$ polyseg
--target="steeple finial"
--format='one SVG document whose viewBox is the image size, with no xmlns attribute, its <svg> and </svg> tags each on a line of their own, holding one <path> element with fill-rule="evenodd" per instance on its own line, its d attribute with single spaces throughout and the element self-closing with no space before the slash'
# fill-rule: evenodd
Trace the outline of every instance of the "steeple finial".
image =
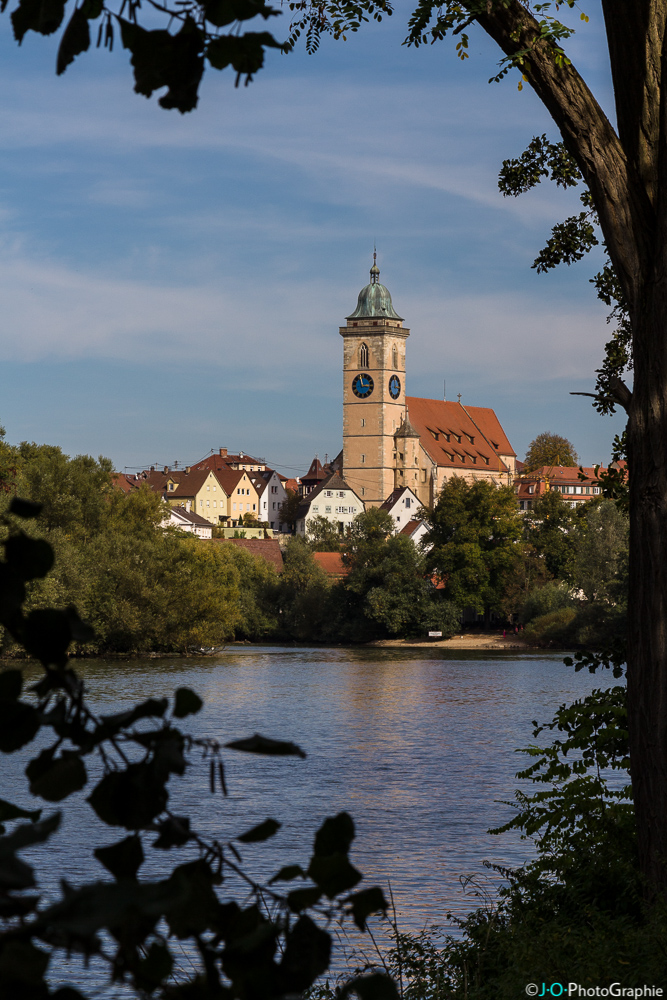
<svg viewBox="0 0 667 1000">
<path fill-rule="evenodd" d="M 378 267 L 376 262 L 377 256 L 376 247 L 374 243 L 373 261 L 373 265 L 370 270 L 371 284 L 376 284 L 378 282 L 380 271 Z"/>
</svg>

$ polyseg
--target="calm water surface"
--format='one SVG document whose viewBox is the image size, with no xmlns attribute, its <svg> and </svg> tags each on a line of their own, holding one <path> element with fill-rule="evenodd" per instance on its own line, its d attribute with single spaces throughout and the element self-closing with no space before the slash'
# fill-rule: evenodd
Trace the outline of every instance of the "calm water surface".
<svg viewBox="0 0 667 1000">
<path fill-rule="evenodd" d="M 524 760 L 514 750 L 531 742 L 531 721 L 548 721 L 559 704 L 588 694 L 601 680 L 563 665 L 562 655 L 454 654 L 437 650 L 232 648 L 218 657 L 182 660 L 87 661 L 77 665 L 89 688 L 91 704 L 102 713 L 116 712 L 140 699 L 167 694 L 179 686 L 190 686 L 205 699 L 204 711 L 186 722 L 193 734 L 213 736 L 222 742 L 256 733 L 297 741 L 307 752 L 307 760 L 256 757 L 227 751 L 228 799 L 209 795 L 207 767 L 195 761 L 186 778 L 177 780 L 171 806 L 189 811 L 200 831 L 224 840 L 271 815 L 284 824 L 275 839 L 244 851 L 244 862 L 259 878 L 273 874 L 281 864 L 307 861 L 314 831 L 326 816 L 347 809 L 356 820 L 357 836 L 352 857 L 370 884 L 390 881 L 402 929 L 418 930 L 428 923 L 443 924 L 447 911 L 463 914 L 476 904 L 461 888 L 461 875 L 484 875 L 483 860 L 514 866 L 528 858 L 531 849 L 514 834 L 490 836 L 486 830 L 507 820 L 513 811 L 501 801 L 511 799 L 518 784 L 514 776 Z M 117 832 L 101 826 L 79 795 L 61 830 L 45 850 L 52 886 L 64 874 L 73 884 L 103 873 L 91 854 L 92 846 L 120 839 Z M 32 806 L 15 760 L 3 761 L 0 797 Z M 141 871 L 157 875 L 159 861 L 153 860 Z"/>
</svg>

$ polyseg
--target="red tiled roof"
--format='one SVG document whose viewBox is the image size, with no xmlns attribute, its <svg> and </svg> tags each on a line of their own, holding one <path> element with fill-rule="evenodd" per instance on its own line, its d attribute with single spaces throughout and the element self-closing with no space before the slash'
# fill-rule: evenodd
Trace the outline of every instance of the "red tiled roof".
<svg viewBox="0 0 667 1000">
<path fill-rule="evenodd" d="M 114 486 L 127 494 L 140 487 L 144 481 L 144 480 L 136 476 L 123 473 L 112 473 L 111 479 Z"/>
<path fill-rule="evenodd" d="M 398 534 L 403 534 L 411 536 L 418 527 L 424 523 L 421 520 L 413 519 L 406 524 L 401 530 Z"/>
<path fill-rule="evenodd" d="M 153 471 L 146 474 L 144 481 L 156 492 L 165 493 L 170 497 L 193 497 L 201 488 L 209 474 L 208 470 L 198 470 L 187 473 L 182 469 L 167 473 Z M 167 492 L 167 484 L 169 480 L 175 482 L 175 489 Z"/>
<path fill-rule="evenodd" d="M 436 465 L 464 470 L 474 467 L 481 469 L 488 468 L 491 472 L 510 471 L 498 456 L 516 456 L 493 410 L 489 408 L 468 406 L 456 402 L 410 397 L 406 397 L 409 419 L 419 433 L 421 445 Z"/>
<path fill-rule="evenodd" d="M 241 464 L 259 466 L 265 466 L 264 462 L 248 455 L 232 454 L 227 454 L 224 448 L 225 454 L 221 455 L 219 451 L 193 464 L 191 468 L 197 470 L 204 469 L 208 469 L 212 471 L 222 471 L 226 469 L 230 469 L 233 465 L 237 465 Z"/>
<path fill-rule="evenodd" d="M 215 543 L 226 544 L 232 544 L 247 551 L 249 554 L 263 559 L 271 565 L 272 565 L 278 574 L 282 573 L 283 569 L 283 562 L 282 551 L 279 543 L 277 539 L 263 539 L 232 538 L 228 539 L 214 539 Z"/>
<path fill-rule="evenodd" d="M 342 554 L 338 552 L 314 552 L 313 557 L 315 560 L 328 575 L 333 577 L 342 578 L 346 577 L 349 573 L 349 569 L 343 562 Z"/>
</svg>

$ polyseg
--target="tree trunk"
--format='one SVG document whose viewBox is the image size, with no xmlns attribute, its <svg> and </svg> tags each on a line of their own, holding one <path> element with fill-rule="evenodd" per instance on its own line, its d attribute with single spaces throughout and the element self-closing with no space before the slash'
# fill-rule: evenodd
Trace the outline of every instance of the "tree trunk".
<svg viewBox="0 0 667 1000">
<path fill-rule="evenodd" d="M 633 317 L 635 380 L 628 425 L 628 458 L 630 473 L 630 531 L 628 701 L 632 788 L 636 812 L 640 863 L 649 894 L 667 894 L 667 336 L 667 268 L 663 267 L 646 287 L 642 302 Z"/>
</svg>

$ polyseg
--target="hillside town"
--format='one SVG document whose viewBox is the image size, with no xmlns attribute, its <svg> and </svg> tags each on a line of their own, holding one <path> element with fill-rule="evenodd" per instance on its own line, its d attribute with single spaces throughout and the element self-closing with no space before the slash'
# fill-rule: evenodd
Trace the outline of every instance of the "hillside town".
<svg viewBox="0 0 667 1000">
<path fill-rule="evenodd" d="M 410 331 L 396 311 L 388 289 L 380 282 L 375 253 L 369 283 L 359 291 L 357 305 L 338 332 L 343 339 L 343 446 L 334 459 L 314 457 L 305 475 L 292 479 L 269 467 L 264 459 L 222 446 L 197 462 L 113 475 L 116 487 L 127 494 L 142 488 L 152 490 L 170 505 L 168 523 L 202 538 L 278 541 L 283 546 L 292 534 L 307 538 L 316 519 L 325 519 L 343 538 L 357 515 L 375 506 L 389 512 L 396 530 L 418 544 L 425 535 L 424 512 L 433 507 L 443 486 L 454 477 L 514 488 L 519 512 L 526 512 L 550 490 L 558 491 L 572 509 L 600 494 L 599 476 L 608 470 L 601 466 L 544 465 L 526 472 L 493 408 L 444 399 L 426 399 L 406 395 L 406 346 Z"/>
</svg>

